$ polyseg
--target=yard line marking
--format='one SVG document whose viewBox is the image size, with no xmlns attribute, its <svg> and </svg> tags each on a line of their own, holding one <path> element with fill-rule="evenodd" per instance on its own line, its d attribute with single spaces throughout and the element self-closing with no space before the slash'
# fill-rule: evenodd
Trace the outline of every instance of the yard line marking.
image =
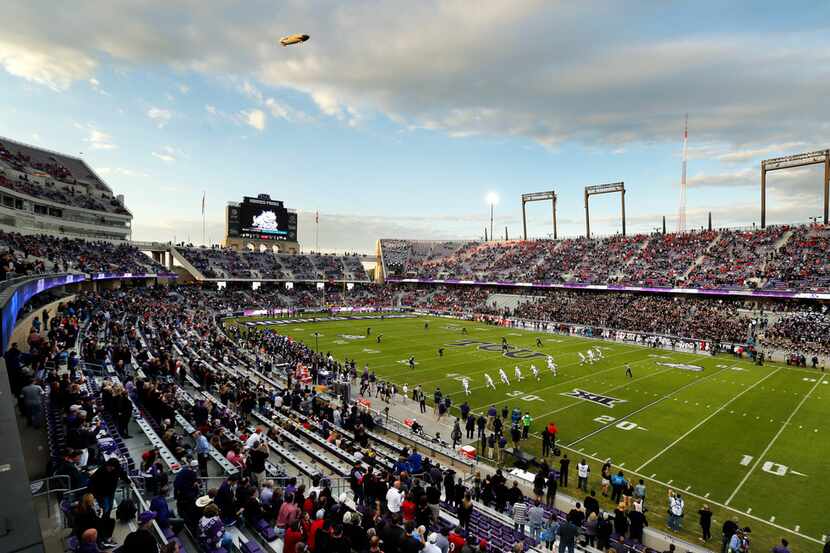
<svg viewBox="0 0 830 553">
<path fill-rule="evenodd" d="M 800 528 L 800 525 L 796 525 L 795 527 L 795 531 L 798 532 L 799 532 Z"/>
<path fill-rule="evenodd" d="M 585 448 L 581 448 L 578 450 L 580 453 L 584 451 L 582 450 Z"/>
<path fill-rule="evenodd" d="M 771 440 L 752 466 L 726 501 L 725 504 L 728 505 L 749 478 L 753 471 L 767 454 L 783 431 L 786 427 L 786 424 L 783 424 Z M 785 423 L 789 423 L 800 409 L 813 392 L 824 379 L 822 375 L 818 380 L 804 396 L 786 420 Z M 798 526 L 795 530 L 798 531 Z"/>
<path fill-rule="evenodd" d="M 673 396 L 688 388 L 698 384 L 715 376 L 726 369 L 720 369 L 719 371 L 704 377 L 695 379 L 685 384 L 663 396 L 631 412 L 619 417 L 624 420 L 637 414 Z M 579 442 L 595 435 L 615 425 L 616 420 L 603 426 L 598 429 L 587 434 L 568 444 L 568 446 L 572 446 Z M 678 398 L 674 397 L 675 401 Z"/>
<path fill-rule="evenodd" d="M 774 515 L 770 517 L 769 522 L 774 522 L 776 518 Z"/>
<path fill-rule="evenodd" d="M 541 419 L 550 415 L 555 414 L 575 406 L 584 404 L 582 400 L 576 400 L 576 401 L 553 411 L 536 416 L 537 419 Z M 654 373 L 639 377 L 635 380 L 640 380 L 654 377 L 669 371 L 673 368 L 665 368 Z M 603 394 L 618 390 L 625 385 L 621 385 L 602 391 Z M 632 366 L 635 363 L 631 363 Z"/>
<path fill-rule="evenodd" d="M 595 452 L 593 453 L 589 456 L 594 457 L 596 456 L 598 452 Z"/>
<path fill-rule="evenodd" d="M 727 407 L 733 402 L 751 390 L 756 386 L 760 384 L 781 370 L 780 367 L 757 382 L 752 386 L 747 388 L 734 396 L 721 406 L 693 427 L 640 466 L 635 470 L 639 471 L 662 455 L 699 428 Z"/>
<path fill-rule="evenodd" d="M 624 462 L 622 463 L 621 463 L 617 466 L 622 467 L 625 465 L 625 462 Z"/>
<path fill-rule="evenodd" d="M 705 496 L 703 497 L 708 499 L 710 494 L 710 492 L 708 492 L 704 495 Z"/>
<path fill-rule="evenodd" d="M 751 507 L 746 510 L 746 514 L 751 514 L 752 510 L 752 508 Z"/>
<path fill-rule="evenodd" d="M 693 492 L 688 492 L 689 496 L 702 500 L 706 499 L 709 503 L 730 511 L 736 514 L 746 516 L 758 522 L 768 524 L 768 521 L 756 515 L 747 515 L 742 511 L 714 500 L 708 499 L 708 492 L 706 497 L 697 494 Z M 799 537 L 819 545 L 824 545 L 824 541 L 820 541 L 816 538 L 799 532 L 795 532 L 790 528 L 773 522 L 774 527 L 780 530 L 797 535 Z M 651 477 L 647 477 L 630 469 L 628 473 L 642 478 L 650 480 L 657 484 L 667 487 L 669 487 L 668 483 L 655 479 L 656 474 Z M 576 450 L 560 444 L 560 448 L 575 452 Z M 599 463 L 604 463 L 606 459 L 593 458 L 593 460 Z M 533 437 L 541 440 L 540 434 L 533 434 Z M 449 429 L 450 425 L 443 425 Z"/>
<path fill-rule="evenodd" d="M 673 481 L 673 479 L 671 479 L 665 484 L 670 485 Z"/>
<path fill-rule="evenodd" d="M 604 369 L 596 372 L 566 380 L 558 381 L 553 384 L 534 390 L 533 393 L 537 394 L 540 392 L 552 389 L 562 385 L 569 385 L 576 382 L 591 378 L 604 373 L 622 368 L 625 364 Z M 507 399 L 495 402 L 491 402 L 477 407 L 472 407 L 470 411 L 477 411 L 482 409 L 486 409 L 489 405 L 499 405 L 513 400 L 516 398 L 507 398 Z M 644 359 L 642 360 L 628 363 L 633 366 L 650 361 L 650 359 Z M 639 378 L 646 378 L 662 373 L 663 371 L 645 376 Z M 471 388 L 471 391 L 487 387 L 486 386 Z M 540 418 L 553 413 L 546 413 L 535 418 Z M 580 400 L 574 404 L 581 404 Z M 619 388 L 612 388 L 613 391 Z M 444 378 L 437 380 L 446 380 Z M 630 351 L 626 353 L 634 353 Z M 670 368 L 665 370 L 671 370 Z"/>
<path fill-rule="evenodd" d="M 656 473 L 652 474 L 650 478 L 654 478 L 656 475 Z"/>
<path fill-rule="evenodd" d="M 686 487 L 685 490 L 685 491 L 689 491 L 691 489 L 691 485 L 690 485 Z"/>
</svg>

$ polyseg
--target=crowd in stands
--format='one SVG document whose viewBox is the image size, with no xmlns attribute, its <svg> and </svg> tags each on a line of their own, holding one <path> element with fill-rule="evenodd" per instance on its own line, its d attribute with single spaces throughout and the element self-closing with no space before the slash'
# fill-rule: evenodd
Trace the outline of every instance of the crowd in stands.
<svg viewBox="0 0 830 553">
<path fill-rule="evenodd" d="M 368 276 L 358 257 L 320 254 L 277 254 L 270 252 L 240 251 L 218 248 L 201 248 L 186 247 L 177 249 L 189 262 L 207 278 L 250 279 L 269 279 L 293 281 L 315 281 L 346 280 L 358 282 L 368 282 Z"/>
<path fill-rule="evenodd" d="M 56 471 L 89 488 L 73 511 L 74 533 L 90 553 L 113 546 L 111 511 L 116 486 L 130 474 L 121 463 L 103 457 L 94 445 L 100 426 L 98 415 L 111 414 L 117 435 L 128 439 L 134 402 L 183 468 L 173 476 L 152 448 L 141 460 L 141 472 L 153 508 L 138 515 L 138 528 L 126 538 L 122 552 L 159 550 L 150 528 L 154 522 L 173 535 L 188 527 L 204 551 L 216 551 L 231 539 L 230 526 L 235 524 L 277 536 L 296 552 L 440 553 L 452 543 L 467 553 L 522 551 L 537 543 L 572 545 L 579 536 L 603 549 L 615 543 L 641 544 L 645 523 L 645 486 L 603 468 L 601 493 L 619 505 L 613 512 L 603 513 L 581 465 L 563 456 L 555 468 L 543 463 L 535 475 L 532 497 L 527 497 L 499 471 L 464 483 L 457 475 L 410 448 L 401 448 L 393 459 L 373 442 L 368 433 L 378 422 L 355 404 L 337 405 L 294 377 L 301 365 L 356 375 L 354 364 L 342 363 L 271 331 L 226 334 L 212 322 L 211 312 L 244 306 L 249 297 L 237 291 L 205 291 L 195 287 L 178 287 L 173 294 L 159 288 L 82 295 L 58 308 L 59 316 L 36 318 L 29 337 L 30 353 L 7 352 L 6 360 L 15 393 L 23 397 L 24 413 L 35 425 L 44 388 L 66 427 L 68 448 L 58 457 Z M 727 339 L 737 330 L 726 319 L 745 324 L 734 307 L 703 299 L 685 300 L 642 295 L 553 293 L 539 302 L 519 306 L 535 318 L 586 317 L 590 324 L 624 327 L 651 320 L 651 330 L 678 334 L 704 332 Z M 309 488 L 287 479 L 276 482 L 266 470 L 270 442 L 281 444 L 296 433 L 311 433 L 355 460 L 346 475 L 351 494 L 334 494 L 329 478 L 313 477 Z M 516 447 L 526 438 L 531 419 L 517 410 L 474 415 L 461 409 L 456 428 L 464 424 L 469 436 L 478 431 L 483 456 L 502 461 L 508 438 Z M 826 313 L 789 314 L 767 328 L 766 332 L 792 336 L 816 327 L 809 339 L 828 335 Z M 96 393 L 77 357 L 63 358 L 75 343 L 81 328 L 86 330 L 79 349 L 87 363 L 113 363 L 118 379 L 105 377 Z M 444 288 L 433 291 L 432 299 L 444 306 L 481 305 L 482 289 Z M 552 508 L 557 489 L 569 486 L 569 474 L 574 468 L 584 501 L 566 514 Z M 203 487 L 198 478 L 207 474 L 208 451 L 214 449 L 235 469 L 219 485 Z M 477 504 L 511 516 L 515 526 L 486 531 Z M 287 362 L 285 387 L 268 386 L 251 374 L 278 375 L 274 360 Z M 683 518 L 682 497 L 670 498 L 669 526 Z M 554 449 L 556 429 L 543 428 L 543 448 Z M 189 436 L 175 421 L 180 414 L 196 429 Z M 456 515 L 458 526 L 439 516 L 442 510 Z M 59 377 L 50 364 L 66 364 L 68 371 Z M 217 400 L 196 395 L 195 390 L 210 390 Z M 663 327 L 673 318 L 686 320 L 679 327 Z M 252 429 L 256 420 L 271 421 L 267 428 Z M 173 488 L 175 511 L 166 502 L 169 489 Z M 724 530 L 724 540 L 731 540 L 737 529 Z M 715 325 L 724 325 L 723 334 L 716 334 Z M 240 368 L 252 371 L 241 380 Z M 91 476 L 83 468 L 99 467 Z"/>
<path fill-rule="evenodd" d="M 830 226 L 812 225 L 795 227 L 789 240 L 779 249 L 771 254 L 771 258 L 766 267 L 765 276 L 768 280 L 768 286 L 780 289 L 793 288 L 809 291 L 830 291 L 830 257 L 827 253 L 830 249 Z"/>
<path fill-rule="evenodd" d="M 10 141 L 0 142 L 0 186 L 38 198 L 66 205 L 99 211 L 123 214 L 130 214 L 100 179 L 92 173 L 83 161 Z"/>
<path fill-rule="evenodd" d="M 165 269 L 133 246 L 103 241 L 91 241 L 80 239 L 62 238 L 46 235 L 28 235 L 0 231 L 0 250 L 3 260 L 3 279 L 25 274 L 49 272 L 79 272 L 96 273 L 100 272 L 165 273 Z"/>
<path fill-rule="evenodd" d="M 784 315 L 764 330 L 764 344 L 777 349 L 813 357 L 818 356 L 830 357 L 830 314 L 826 310 L 821 312 L 809 312 L 793 313 Z M 817 359 L 812 364 L 813 368 L 818 363 Z"/>
<path fill-rule="evenodd" d="M 821 292 L 830 290 L 830 261 L 826 253 L 830 244 L 830 228 L 822 225 L 792 226 L 785 225 L 753 230 L 704 230 L 678 234 L 659 234 L 554 240 L 494 242 L 431 242 L 392 240 L 381 240 L 385 275 L 391 278 L 453 279 L 489 282 L 518 282 L 614 284 L 662 287 L 731 288 L 774 288 Z"/>
<path fill-rule="evenodd" d="M 652 295 L 615 293 L 584 293 L 569 291 L 557 291 L 545 295 L 545 299 L 522 303 L 513 314 L 518 317 L 544 321 L 560 322 L 607 328 L 723 342 L 745 343 L 749 339 L 748 332 L 751 319 L 739 314 L 735 303 L 706 299 Z"/>
</svg>

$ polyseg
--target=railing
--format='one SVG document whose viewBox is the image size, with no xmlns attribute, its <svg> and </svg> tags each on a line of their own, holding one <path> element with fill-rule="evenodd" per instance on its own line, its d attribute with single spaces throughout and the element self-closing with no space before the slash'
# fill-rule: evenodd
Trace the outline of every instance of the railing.
<svg viewBox="0 0 830 553">
<path fill-rule="evenodd" d="M 51 516 L 52 500 L 53 494 L 58 494 L 57 501 L 60 502 L 66 492 L 71 492 L 71 478 L 67 475 L 55 475 L 46 478 L 30 481 L 30 487 L 32 494 L 32 498 L 41 497 L 45 497 L 48 516 Z"/>
</svg>

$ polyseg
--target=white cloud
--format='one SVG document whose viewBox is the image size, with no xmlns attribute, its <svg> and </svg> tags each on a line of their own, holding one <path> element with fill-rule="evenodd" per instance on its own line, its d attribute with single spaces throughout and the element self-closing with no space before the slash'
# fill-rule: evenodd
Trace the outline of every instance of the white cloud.
<svg viewBox="0 0 830 553">
<path fill-rule="evenodd" d="M 704 173 L 699 173 L 687 179 L 687 183 L 689 187 L 736 187 L 757 185 L 759 178 L 759 172 L 750 168 L 747 168 L 736 171 L 706 174 Z"/>
<path fill-rule="evenodd" d="M 260 131 L 264 130 L 266 126 L 267 116 L 262 110 L 254 109 L 255 110 L 245 111 L 240 114 L 246 124 Z"/>
<path fill-rule="evenodd" d="M 690 112 L 690 131 L 697 143 L 719 143 L 742 151 L 814 137 L 817 141 L 830 137 L 830 128 L 818 114 L 825 110 L 826 68 L 830 62 L 830 36 L 815 23 L 759 35 L 751 21 L 736 18 L 700 32 L 695 24 L 709 17 L 712 5 L 697 2 L 692 8 L 668 5 L 662 13 L 667 19 L 683 16 L 691 25 L 668 36 L 651 29 L 653 3 L 617 3 L 600 0 L 567 3 L 532 0 L 486 3 L 471 10 L 468 4 L 427 0 L 401 8 L 400 2 L 358 0 L 334 7 L 290 1 L 276 14 L 265 0 L 252 0 L 230 14 L 221 2 L 173 3 L 162 0 L 147 0 L 137 3 L 73 3 L 71 9 L 56 9 L 53 0 L 30 0 L 5 6 L 4 18 L 15 23 L 4 28 L 0 40 L 0 65 L 11 73 L 62 91 L 73 81 L 90 78 L 99 57 L 127 67 L 167 65 L 178 71 L 215 75 L 251 75 L 250 86 L 262 88 L 256 106 L 265 111 L 270 88 L 305 93 L 324 115 L 341 118 L 344 124 L 358 124 L 361 117 L 381 113 L 405 128 L 427 128 L 454 136 L 519 136 L 551 147 L 566 141 L 622 147 L 629 143 L 676 143 L 683 112 Z M 311 41 L 295 48 L 281 48 L 274 42 L 274 28 L 314 29 Z M 284 118 L 288 110 L 267 107 L 272 116 Z M 734 163 L 746 159 L 747 153 L 734 155 Z M 815 70 L 804 70 L 805 58 Z"/>
<path fill-rule="evenodd" d="M 149 177 L 147 173 L 126 168 L 114 167 L 113 168 L 107 167 L 96 168 L 96 173 L 102 176 L 108 177 L 111 176 L 140 177 Z"/>
<path fill-rule="evenodd" d="M 111 135 L 96 128 L 91 125 L 83 126 L 75 123 L 76 128 L 81 128 L 87 130 L 88 134 L 87 138 L 83 139 L 84 142 L 88 143 L 92 149 L 101 150 L 107 150 L 116 149 L 117 147 L 112 141 Z"/>
<path fill-rule="evenodd" d="M 186 95 L 188 94 L 190 90 L 190 86 L 186 84 L 182 83 L 179 83 L 177 87 L 179 91 L 182 95 Z"/>
<path fill-rule="evenodd" d="M 154 121 L 158 128 L 162 128 L 171 120 L 173 116 L 173 112 L 169 110 L 161 108 L 155 107 L 150 107 L 146 113 L 147 117 Z"/>
<path fill-rule="evenodd" d="M 731 151 L 717 156 L 717 160 L 727 163 L 735 163 L 744 162 L 755 159 L 770 157 L 774 155 L 786 155 L 787 152 L 792 153 L 797 153 L 796 151 L 803 147 L 805 142 L 790 142 L 740 150 Z"/>
<path fill-rule="evenodd" d="M 31 48 L 23 42 L 5 41 L 0 36 L 0 64 L 8 73 L 45 86 L 57 92 L 67 90 L 72 82 L 90 77 L 97 64 L 94 60 L 78 49 L 56 45 L 50 45 L 48 49 Z M 13 19 L 6 19 L 7 23 Z"/>
<path fill-rule="evenodd" d="M 205 109 L 208 113 L 212 115 L 216 115 L 217 113 L 217 109 L 214 105 L 207 104 L 206 106 L 205 104 Z"/>
<path fill-rule="evenodd" d="M 180 152 L 175 148 L 171 146 L 164 146 L 161 150 L 161 152 L 152 152 L 153 156 L 167 163 L 171 163 L 176 161 L 180 155 Z"/>
</svg>

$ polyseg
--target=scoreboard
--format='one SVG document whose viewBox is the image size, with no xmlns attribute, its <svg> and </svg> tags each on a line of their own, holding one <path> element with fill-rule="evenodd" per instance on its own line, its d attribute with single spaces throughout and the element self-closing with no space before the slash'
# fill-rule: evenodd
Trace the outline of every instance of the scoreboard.
<svg viewBox="0 0 830 553">
<path fill-rule="evenodd" d="M 267 194 L 261 194 L 256 197 L 244 197 L 242 202 L 238 205 L 230 205 L 227 209 L 227 229 L 229 238 L 236 238 L 293 242 L 297 242 L 297 214 L 289 211 L 285 208 L 282 201 L 272 200 Z"/>
</svg>

